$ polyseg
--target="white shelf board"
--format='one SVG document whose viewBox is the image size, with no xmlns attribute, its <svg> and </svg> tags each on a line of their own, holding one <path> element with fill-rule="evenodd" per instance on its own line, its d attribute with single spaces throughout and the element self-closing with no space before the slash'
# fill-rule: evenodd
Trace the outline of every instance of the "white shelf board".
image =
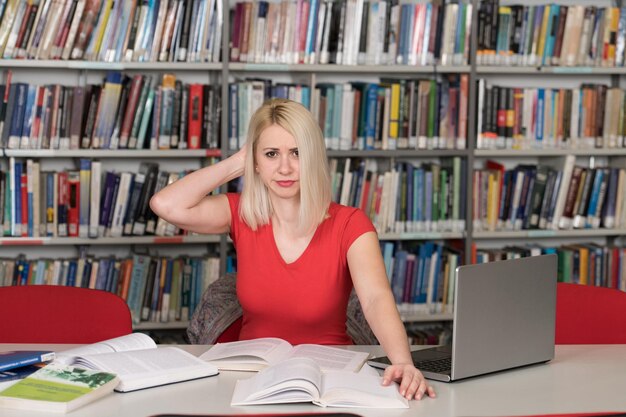
<svg viewBox="0 0 626 417">
<path fill-rule="evenodd" d="M 564 149 L 549 148 L 545 149 L 522 149 L 518 150 L 514 149 L 478 149 L 474 151 L 474 157 L 492 157 L 496 158 L 507 157 L 547 157 L 572 155 L 579 156 L 626 156 L 626 148 L 600 148 L 578 149 Z"/>
<path fill-rule="evenodd" d="M 185 329 L 189 326 L 189 321 L 160 322 L 145 321 L 137 324 L 133 324 L 133 330 L 170 330 Z"/>
<path fill-rule="evenodd" d="M 106 62 L 94 61 L 34 60 L 12 59 L 2 59 L 0 62 L 0 67 L 4 68 L 39 69 L 58 69 L 81 70 L 112 71 L 111 70 L 123 71 L 128 70 L 137 70 L 174 71 L 220 71 L 223 67 L 223 63 L 198 63 L 176 62 Z"/>
<path fill-rule="evenodd" d="M 453 313 L 426 314 L 422 313 L 420 314 L 401 314 L 401 318 L 404 323 L 419 322 L 425 322 L 448 321 L 453 321 Z"/>
<path fill-rule="evenodd" d="M 92 238 L 62 237 L 8 237 L 0 238 L 0 246 L 30 246 L 53 245 L 122 245 L 145 244 L 183 244 L 206 243 L 219 243 L 221 236 L 217 235 L 194 235 L 192 236 L 175 236 L 171 237 L 149 236 L 133 236 Z"/>
<path fill-rule="evenodd" d="M 541 229 L 535 230 L 509 231 L 474 231 L 472 235 L 473 239 L 507 239 L 530 238 L 565 238 L 588 237 L 619 236 L 626 235 L 626 229 L 608 229 L 603 228 L 599 229 L 587 229 L 565 230 L 545 230 Z"/>
<path fill-rule="evenodd" d="M 417 232 L 415 233 L 388 233 L 379 235 L 379 240 L 438 240 L 457 239 L 461 239 L 465 236 L 463 232 Z"/>
<path fill-rule="evenodd" d="M 620 67 L 590 67 L 586 66 L 570 67 L 562 67 L 558 66 L 552 67 L 511 66 L 485 65 L 480 65 L 476 67 L 476 75 L 488 74 L 523 75 L 533 75 L 531 74 L 543 75 L 622 75 L 626 74 L 626 68 Z"/>
<path fill-rule="evenodd" d="M 111 150 L 99 149 L 54 150 L 47 149 L 35 150 L 29 150 L 23 149 L 19 150 L 11 149 L 4 149 L 4 156 L 9 157 L 52 158 L 71 158 L 75 157 L 80 158 L 188 158 L 217 157 L 221 156 L 221 150 L 217 149 L 159 150 L 142 150 L 120 149 Z"/>
<path fill-rule="evenodd" d="M 392 74 L 396 73 L 401 74 L 428 73 L 442 72 L 439 67 L 433 66 L 390 65 L 347 65 L 325 64 L 280 64 L 230 63 L 228 66 L 229 71 L 240 72 L 271 72 L 294 73 L 298 72 L 303 73 L 361 73 L 384 74 Z M 454 68 L 454 72 L 464 72 L 469 70 L 469 67 L 445 67 L 448 68 Z"/>
</svg>

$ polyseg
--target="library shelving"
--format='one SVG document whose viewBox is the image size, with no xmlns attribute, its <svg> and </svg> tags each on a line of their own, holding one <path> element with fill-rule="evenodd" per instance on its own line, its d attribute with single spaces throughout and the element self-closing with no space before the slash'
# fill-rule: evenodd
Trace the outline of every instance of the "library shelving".
<svg viewBox="0 0 626 417">
<path fill-rule="evenodd" d="M 197 4 L 192 13 L 192 1 L 184 14 L 186 1 L 156 2 L 158 11 L 151 5 L 132 2 L 93 2 L 53 1 L 45 0 L 40 2 L 8 1 L 0 5 L 2 58 L 0 65 L 5 77 L 4 82 L 72 86 L 97 85 L 108 74 L 149 77 L 146 92 L 161 85 L 163 74 L 172 74 L 181 80 L 202 85 L 218 84 L 224 66 L 219 58 L 222 45 L 221 32 L 222 2 Z M 3 247 L 1 275 L 9 273 L 4 261 L 22 262 L 14 269 L 28 267 L 59 271 L 96 270 L 97 263 L 116 266 L 105 276 L 106 284 L 91 282 L 96 288 L 116 291 L 108 285 L 113 280 L 119 283 L 130 278 L 129 254 L 149 254 L 151 259 L 163 262 L 163 272 L 170 268 L 182 275 L 183 265 L 198 269 L 184 273 L 198 280 L 187 284 L 203 289 L 205 285 L 201 272 L 219 274 L 197 263 L 192 259 L 216 259 L 219 271 L 220 258 L 215 256 L 227 242 L 220 236 L 183 235 L 169 232 L 146 235 L 142 232 L 105 235 L 98 231 L 94 234 L 75 236 L 58 236 L 57 232 L 40 234 L 29 229 L 26 236 L 1 236 L 0 243 Z M 199 146 L 169 147 L 163 149 L 147 146 L 140 149 L 94 149 L 90 147 L 54 146 L 50 149 L 33 149 L 11 146 L 5 142 L 2 147 L 2 170 L 8 170 L 10 164 L 32 162 L 43 170 L 58 173 L 81 169 L 83 161 L 98 162 L 103 172 L 131 173 L 131 185 L 140 184 L 138 167 L 145 163 L 163 170 L 178 172 L 197 168 L 221 156 L 219 141 L 214 147 L 203 143 Z M 187 317 L 180 315 L 181 303 L 183 309 L 191 307 L 177 300 L 177 312 L 158 316 L 134 317 L 137 330 L 180 329 L 187 327 Z M 187 28 L 193 21 L 197 32 L 181 33 L 183 19 Z M 97 54 L 88 48 L 102 41 L 102 54 Z M 107 113 L 107 105 L 98 108 L 98 117 Z M 117 109 L 116 122 L 124 116 L 123 109 Z M 128 49 L 120 50 L 121 40 L 128 41 Z M 72 57 L 60 56 L 64 48 Z M 31 271 L 27 279 L 40 278 Z M 76 35 L 75 43 L 63 41 Z M 125 25 L 129 30 L 125 36 L 121 28 Z M 75 285 L 85 285 L 84 278 L 82 284 L 79 277 Z M 179 254 L 185 254 L 191 258 L 178 258 Z M 9 95 L 8 87 L 4 97 L 5 103 Z M 199 289 L 194 293 L 197 302 Z M 148 302 L 148 310 L 155 307 Z M 32 36 L 22 36 L 24 31 Z"/>
<path fill-rule="evenodd" d="M 482 133 L 484 118 L 480 105 L 481 97 L 480 82 L 510 88 L 558 88 L 561 84 L 571 89 L 576 88 L 587 82 L 596 84 L 604 83 L 611 87 L 620 87 L 623 83 L 623 76 L 626 72 L 626 66 L 583 65 L 563 66 L 548 64 L 514 65 L 502 58 L 502 62 L 489 62 L 491 54 L 484 51 L 493 49 L 493 55 L 511 56 L 520 50 L 508 50 L 505 40 L 506 34 L 500 36 L 498 22 L 501 5 L 503 14 L 508 14 L 507 7 L 516 3 L 503 0 L 499 2 L 474 0 L 452 4 L 456 11 L 466 18 L 466 25 L 455 26 L 455 35 L 465 37 L 464 47 L 459 46 L 458 50 L 442 49 L 440 55 L 431 57 L 417 53 L 413 56 L 408 52 L 398 54 L 399 58 L 382 62 L 374 56 L 366 55 L 370 44 L 379 51 L 389 51 L 377 39 L 367 40 L 368 28 L 361 26 L 361 32 L 344 41 L 350 54 L 342 62 L 336 54 L 338 45 L 329 46 L 330 55 L 325 63 L 320 63 L 323 59 L 318 55 L 311 58 L 311 52 L 319 52 L 313 40 L 305 41 L 309 35 L 297 35 L 306 38 L 302 41 L 302 56 L 292 55 L 279 56 L 270 54 L 279 50 L 273 43 L 285 38 L 275 37 L 266 40 L 270 55 L 252 54 L 249 62 L 242 60 L 240 55 L 234 60 L 233 49 L 239 48 L 237 53 L 241 53 L 242 20 L 245 15 L 238 15 L 240 7 L 251 7 L 251 17 L 255 11 L 264 19 L 263 24 L 267 26 L 272 18 L 277 25 L 276 14 L 273 19 L 271 13 L 278 13 L 274 4 L 289 9 L 303 4 L 313 7 L 324 7 L 323 11 L 332 17 L 336 7 L 356 7 L 354 13 L 364 13 L 359 7 L 367 4 L 370 16 L 385 16 L 389 22 L 392 6 L 396 8 L 397 29 L 414 24 L 405 14 L 411 11 L 424 25 L 435 4 L 444 7 L 440 2 L 425 3 L 381 1 L 363 2 L 359 0 L 337 1 L 305 1 L 247 2 L 224 1 L 207 2 L 215 5 L 215 14 L 207 12 L 207 16 L 221 17 L 220 23 L 215 22 L 221 29 L 219 39 L 222 51 L 205 62 L 189 62 L 189 55 L 186 62 L 161 62 L 157 59 L 107 62 L 98 59 L 84 60 L 50 59 L 4 59 L 0 61 L 0 69 L 13 72 L 13 78 L 38 82 L 48 82 L 46 73 L 66 77 L 68 85 L 86 85 L 112 71 L 127 75 L 152 74 L 154 82 L 164 74 L 172 73 L 184 80 L 216 85 L 222 110 L 219 116 L 219 139 L 217 146 L 206 149 L 54 149 L 2 149 L 3 161 L 13 158 L 19 160 L 33 159 L 54 165 L 56 170 L 59 164 L 71 165 L 73 159 L 90 159 L 102 161 L 103 167 L 109 163 L 119 168 L 125 164 L 148 161 L 173 165 L 178 169 L 197 167 L 206 162 L 206 158 L 223 158 L 236 152 L 242 132 L 233 127 L 233 108 L 236 116 L 241 117 L 236 103 L 233 107 L 233 85 L 242 85 L 246 88 L 267 88 L 270 93 L 255 97 L 266 98 L 271 95 L 271 89 L 283 85 L 294 87 L 289 97 L 308 101 L 309 105 L 315 104 L 318 109 L 311 109 L 318 117 L 322 117 L 319 105 L 321 98 L 328 99 L 326 93 L 331 85 L 345 85 L 349 97 L 360 94 L 365 101 L 365 90 L 359 90 L 364 85 L 377 85 L 381 102 L 391 101 L 390 96 L 384 97 L 386 89 L 391 91 L 393 84 L 399 84 L 409 92 L 419 95 L 419 81 L 437 82 L 437 97 L 441 98 L 443 90 L 449 99 L 447 88 L 454 88 L 454 95 L 462 88 L 461 84 L 466 83 L 464 102 L 466 112 L 464 133 L 455 138 L 453 130 L 451 143 L 440 146 L 432 133 L 420 143 L 417 137 L 421 132 L 414 131 L 417 142 L 402 143 L 398 142 L 387 146 L 363 145 L 354 141 L 342 144 L 338 133 L 336 142 L 329 145 L 328 158 L 337 160 L 339 166 L 350 160 L 355 171 L 364 160 L 366 168 L 375 165 L 371 172 L 383 175 L 388 172 L 406 169 L 407 163 L 426 172 L 434 165 L 441 167 L 456 160 L 465 170 L 460 177 L 464 209 L 461 220 L 465 225 L 461 228 L 456 227 L 463 223 L 443 222 L 436 226 L 424 224 L 419 220 L 398 226 L 398 230 L 378 230 L 381 242 L 392 242 L 395 246 L 395 250 L 406 249 L 419 257 L 420 248 L 429 244 L 451 245 L 463 264 L 472 262 L 472 247 L 501 247 L 503 243 L 519 244 L 549 241 L 549 245 L 573 243 L 577 244 L 588 239 L 595 244 L 613 245 L 626 231 L 622 225 L 618 228 L 602 228 L 508 230 L 501 228 L 494 230 L 483 230 L 474 223 L 475 210 L 474 203 L 476 188 L 474 181 L 474 173 L 483 169 L 486 161 L 493 160 L 511 170 L 519 163 L 537 165 L 548 159 L 564 160 L 573 155 L 577 163 L 584 163 L 591 168 L 610 166 L 621 157 L 626 157 L 626 148 L 622 147 L 557 147 L 541 148 L 531 145 L 517 149 L 509 149 L 499 145 L 487 148 L 479 146 L 479 137 Z M 220 258 L 220 274 L 231 268 L 232 249 L 226 236 L 211 237 L 197 236 L 127 236 L 91 239 L 87 238 L 51 237 L 10 237 L 5 235 L 0 239 L 0 243 L 26 252 L 33 251 L 27 247 L 35 245 L 61 247 L 86 246 L 125 247 L 128 254 L 135 245 L 141 245 L 157 251 L 161 246 L 174 245 L 173 252 L 180 251 L 183 244 L 185 248 L 201 246 Z M 451 312 L 438 312 L 436 307 L 428 311 L 413 311 L 401 309 L 403 319 L 407 322 L 436 321 L 451 321 Z M 135 326 L 139 329 L 154 329 L 172 327 L 185 327 L 185 321 L 170 323 L 140 323 Z M 411 42 L 419 42 L 419 36 L 410 38 L 413 26 L 409 26 L 409 30 L 397 32 L 398 37 L 408 32 L 408 38 L 397 42 L 404 42 L 404 48 L 410 48 Z M 579 5 L 589 8 L 597 6 L 595 1 L 561 1 L 560 6 Z M 487 11 L 491 12 L 491 35 L 486 41 L 484 28 Z M 324 35 L 326 31 L 338 30 L 321 19 L 318 32 Z M 545 2 L 527 0 L 520 4 L 533 7 L 546 6 Z M 388 200 L 402 200 L 402 193 L 396 191 L 387 195 Z M 626 39 L 626 34 L 619 32 L 614 38 L 617 46 Z M 195 7 L 204 7 L 205 2 L 188 2 Z M 315 29 L 316 19 L 303 21 Z M 169 2 L 176 7 L 183 7 L 180 0 Z M 549 9 L 558 25 L 558 12 Z M 442 17 L 440 28 L 450 24 Z M 349 23 L 343 22 L 355 31 L 355 22 Z M 258 40 L 258 51 L 263 51 L 262 42 Z M 333 116 L 337 124 L 341 121 L 341 112 L 338 117 Z M 383 3 L 386 10 L 382 15 L 379 8 Z M 443 44 L 443 37 L 451 34 L 437 34 Z M 176 16 L 177 11 L 165 10 L 165 14 L 171 13 Z M 326 130 L 333 127 L 326 127 L 325 134 L 338 132 Z M 258 27 L 253 30 L 251 25 L 248 30 L 259 33 Z M 502 143 L 507 143 L 506 138 L 498 136 Z M 393 266 L 388 272 L 392 281 Z M 510 22 L 510 27 L 514 31 L 517 26 Z M 323 35 L 318 42 L 324 47 Z M 213 17 L 204 24 L 213 24 Z M 346 117 L 357 118 L 353 112 Z M 406 87 L 410 81 L 415 81 L 414 85 Z M 253 100 L 251 95 L 242 98 Z M 245 126 L 246 119 L 244 114 L 242 122 Z M 607 2 L 602 7 L 614 5 Z M 363 22 L 371 21 L 363 17 Z M 513 32 L 508 35 L 513 40 Z M 452 129 L 460 129 L 455 124 Z M 445 202 L 452 207 L 453 202 Z M 348 130 L 353 138 L 354 132 Z M 258 20 L 249 19 L 259 24 Z M 234 26 L 239 32 L 233 31 Z"/>
<path fill-rule="evenodd" d="M 478 7 L 477 63 L 471 68 L 477 80 L 477 123 L 471 156 L 474 175 L 472 193 L 475 200 L 471 237 L 472 261 L 477 262 L 544 253 L 557 253 L 559 260 L 559 280 L 611 287 L 626 290 L 626 284 L 622 267 L 624 227 L 621 218 L 622 196 L 625 184 L 620 178 L 624 165 L 623 124 L 624 52 L 626 10 L 622 1 L 562 1 L 554 3 L 532 0 L 520 2 L 485 0 Z M 548 209 L 556 212 L 556 220 L 538 227 L 524 217 L 512 213 L 511 206 L 520 207 L 520 199 L 529 184 L 545 193 L 537 202 L 542 206 L 554 195 Z M 550 180 L 546 183 L 546 171 L 563 180 L 558 187 L 550 188 Z M 520 179 L 522 194 L 514 187 Z M 495 102 L 496 93 L 501 101 Z"/>
</svg>

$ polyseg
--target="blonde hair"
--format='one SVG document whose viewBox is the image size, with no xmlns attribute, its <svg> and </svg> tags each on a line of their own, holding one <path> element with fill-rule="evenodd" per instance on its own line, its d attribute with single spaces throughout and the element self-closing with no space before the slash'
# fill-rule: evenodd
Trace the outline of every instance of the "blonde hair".
<svg viewBox="0 0 626 417">
<path fill-rule="evenodd" d="M 303 234 L 313 230 L 325 219 L 331 200 L 330 177 L 323 134 L 318 124 L 310 113 L 302 104 L 286 99 L 269 99 L 253 115 L 250 121 L 247 138 L 248 150 L 244 168 L 244 181 L 239 210 L 241 218 L 255 231 L 261 225 L 269 224 L 273 209 L 268 190 L 255 170 L 255 157 L 258 141 L 262 132 L 271 125 L 278 125 L 291 134 L 295 139 L 299 155 L 300 177 L 300 203 L 298 232 Z"/>
</svg>

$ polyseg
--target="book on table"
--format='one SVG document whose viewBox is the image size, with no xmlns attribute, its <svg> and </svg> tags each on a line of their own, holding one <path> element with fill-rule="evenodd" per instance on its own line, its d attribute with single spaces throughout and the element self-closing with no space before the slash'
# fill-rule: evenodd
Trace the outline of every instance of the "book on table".
<svg viewBox="0 0 626 417">
<path fill-rule="evenodd" d="M 39 364 L 23 366 L 4 371 L 0 371 L 0 390 L 8 387 L 8 383 L 12 381 L 16 381 L 22 379 L 35 372 L 42 368 L 45 364 L 40 362 Z"/>
<path fill-rule="evenodd" d="M 313 360 L 308 358 L 290 358 L 262 370 L 250 379 L 237 380 L 230 406 L 260 405 L 269 404 L 309 402 L 324 407 L 398 408 L 408 408 L 408 401 L 400 395 L 396 384 L 382 386 L 382 377 L 375 375 L 345 371 L 322 371 L 318 364 Z"/>
<path fill-rule="evenodd" d="M 48 362 L 54 359 L 55 355 L 54 351 L 44 350 L 15 350 L 9 351 L 0 352 L 0 372 L 39 363 Z"/>
<path fill-rule="evenodd" d="M 0 408 L 22 409 L 49 412 L 68 412 L 111 393 L 119 381 L 116 375 L 108 372 L 98 371 L 52 363 L 44 367 L 0 392 Z"/>
<path fill-rule="evenodd" d="M 260 338 L 248 340 L 216 344 L 203 354 L 199 358 L 212 364 L 221 370 L 252 371 L 258 371 L 286 359 L 296 357 L 304 357 L 312 359 L 324 370 L 339 370 L 357 372 L 369 356 L 369 353 L 312 344 L 304 344 L 293 346 L 285 340 L 277 338 Z"/>
<path fill-rule="evenodd" d="M 147 335 L 140 333 L 134 333 L 109 340 L 64 351 L 58 353 L 55 362 L 70 365 L 74 365 L 90 369 L 95 369 L 118 374 L 120 382 L 115 390 L 119 392 L 126 392 L 217 375 L 218 371 L 216 367 L 177 347 L 157 347 L 156 343 Z"/>
</svg>

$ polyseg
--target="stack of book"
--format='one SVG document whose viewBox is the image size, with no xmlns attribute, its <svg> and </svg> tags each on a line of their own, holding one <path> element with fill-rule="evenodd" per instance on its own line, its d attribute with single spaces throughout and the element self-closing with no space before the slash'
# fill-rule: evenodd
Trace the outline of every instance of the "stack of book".
<svg viewBox="0 0 626 417">
<path fill-rule="evenodd" d="M 472 251 L 472 263 L 479 263 L 546 254 L 557 254 L 558 260 L 558 281 L 611 288 L 626 291 L 626 248 L 612 245 L 607 246 L 594 243 L 579 243 L 556 246 L 538 245 L 508 245 L 499 249 L 474 247 Z"/>
<path fill-rule="evenodd" d="M 557 164 L 521 165 L 511 170 L 505 170 L 504 166 L 494 161 L 488 161 L 486 169 L 474 171 L 474 230 L 514 230 L 537 229 L 560 230 L 608 228 L 606 229 L 618 229 L 626 227 L 626 205 L 624 193 L 626 186 L 626 170 L 622 167 L 603 167 L 589 168 L 576 165 L 574 156 L 569 155 Z"/>
<path fill-rule="evenodd" d="M 557 88 L 507 87 L 488 84 L 484 79 L 480 79 L 478 84 L 477 135 L 476 149 L 531 149 L 554 148 L 571 149 L 610 148 L 622 148 L 626 146 L 626 96 L 623 89 L 610 87 L 603 84 L 584 84 L 579 88 Z"/>
<path fill-rule="evenodd" d="M 468 97 L 468 74 L 443 76 L 440 80 L 424 79 L 384 79 L 379 83 L 352 82 L 346 83 L 319 83 L 313 88 L 295 84 L 275 84 L 270 80 L 257 79 L 240 81 L 229 85 L 229 149 L 238 149 L 246 139 L 248 121 L 254 111 L 269 97 L 287 98 L 298 101 L 310 110 L 319 123 L 325 138 L 327 148 L 332 150 L 411 149 L 465 149 L 467 137 Z"/>
<path fill-rule="evenodd" d="M 379 234 L 392 233 L 445 232 L 461 232 L 465 230 L 466 197 L 465 177 L 466 161 L 459 157 L 442 159 L 440 163 L 424 163 L 417 165 L 407 162 L 399 162 L 387 170 L 382 169 L 377 161 L 372 159 L 354 160 L 352 158 L 330 159 L 332 195 L 333 200 L 341 204 L 360 208 L 370 217 Z"/>
<path fill-rule="evenodd" d="M 140 163 L 139 173 L 109 171 L 102 173 L 101 162 L 84 159 L 80 159 L 80 169 L 60 172 L 40 171 L 40 162 L 30 159 L 21 161 L 11 157 L 8 171 L 0 173 L 0 188 L 2 196 L 0 200 L 0 229 L 5 236 L 22 237 L 119 237 L 125 235 L 143 235 L 174 236 L 181 232 L 178 228 L 157 217 L 148 206 L 152 195 L 168 184 L 178 179 L 183 173 L 160 171 L 156 163 Z"/>
<path fill-rule="evenodd" d="M 75 259 L 50 259 L 28 260 L 22 255 L 16 259 L 0 258 L 0 286 L 21 285 L 61 285 L 97 289 L 114 293 L 124 299 L 133 313 L 135 321 L 167 322 L 186 321 L 190 319 L 206 288 L 219 277 L 219 258 L 213 256 L 205 257 L 191 257 L 185 256 L 176 258 L 142 255 L 136 255 L 123 259 L 112 257 L 95 258 L 89 255 Z"/>
<path fill-rule="evenodd" d="M 0 147 L 11 149 L 145 149 L 181 149 L 216 148 L 220 147 L 219 134 L 221 107 L 220 85 L 184 84 L 172 74 L 163 74 L 158 81 L 150 75 L 135 75 L 131 77 L 116 71 L 108 72 L 101 85 L 65 86 L 57 84 L 37 85 L 19 82 L 12 84 L 10 71 L 6 83 L 0 86 L 0 97 L 4 97 L 0 104 Z"/>
<path fill-rule="evenodd" d="M 150 62 L 219 62 L 221 49 L 222 17 L 222 0 L 198 1 L 170 0 L 153 1 L 73 0 L 43 0 L 35 2 L 16 0 L 0 1 L 0 57 L 7 59 L 64 59 L 115 62 L 129 61 Z"/>
<path fill-rule="evenodd" d="M 469 43 L 471 28 L 472 4 L 463 1 L 443 4 L 436 2 L 400 4 L 396 1 L 374 1 L 354 0 L 340 1 L 322 0 L 304 1 L 283 0 L 279 2 L 261 1 L 237 2 L 232 16 L 230 62 L 299 64 L 384 65 L 467 65 L 468 59 Z"/>
<path fill-rule="evenodd" d="M 20 350 L 16 351 L 6 351 L 0 352 L 0 390 L 10 384 L 3 384 L 12 381 L 20 380 L 37 371 L 47 363 L 53 360 L 55 356 L 54 351 L 34 350 Z"/>
<path fill-rule="evenodd" d="M 416 245 L 407 245 L 406 247 L 399 243 L 389 242 L 381 242 L 381 249 L 383 254 L 387 275 L 389 277 L 395 301 L 400 313 L 406 315 L 448 313 L 452 313 L 454 305 L 454 292 L 456 267 L 461 265 L 463 261 L 461 252 L 451 246 L 433 242 L 426 242 Z"/>
<path fill-rule="evenodd" d="M 626 8 L 577 5 L 542 4 L 532 5 L 500 5 L 500 0 L 482 0 L 478 10 L 478 40 L 477 61 L 479 65 L 565 66 L 618 67 L 624 66 L 624 47 L 626 43 Z"/>
</svg>

